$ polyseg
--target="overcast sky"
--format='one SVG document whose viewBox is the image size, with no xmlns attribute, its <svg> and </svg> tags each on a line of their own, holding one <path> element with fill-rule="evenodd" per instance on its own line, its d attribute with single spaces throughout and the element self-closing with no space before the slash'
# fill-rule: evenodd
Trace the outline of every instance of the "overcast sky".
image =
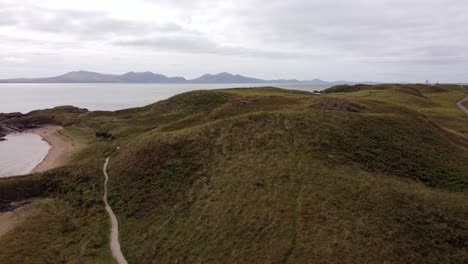
<svg viewBox="0 0 468 264">
<path fill-rule="evenodd" d="M 403 81 L 422 82 L 427 80 L 446 82 L 468 82 L 468 1 L 464 0 L 240 0 L 225 1 L 203 0 L 0 0 L 0 78 L 53 76 L 74 70 L 86 70 L 107 73 L 123 73 L 129 71 L 151 71 L 172 76 L 182 76 L 190 78 L 206 73 L 228 72 L 269 79 L 285 78 L 365 81 L 369 80 L 398 82 Z"/>
</svg>

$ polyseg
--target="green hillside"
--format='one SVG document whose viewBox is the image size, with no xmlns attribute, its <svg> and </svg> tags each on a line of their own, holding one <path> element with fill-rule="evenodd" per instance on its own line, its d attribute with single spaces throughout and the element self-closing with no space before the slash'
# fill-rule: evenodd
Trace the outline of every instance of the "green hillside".
<svg viewBox="0 0 468 264">
<path fill-rule="evenodd" d="M 129 263 L 467 263 L 468 252 L 468 119 L 454 104 L 468 93 L 467 87 L 447 85 L 433 86 L 415 85 L 336 86 L 319 95 L 270 87 L 188 92 L 149 106 L 112 112 L 88 112 L 57 108 L 3 120 L 9 125 L 39 123 L 47 119 L 67 127 L 63 132 L 79 141 L 82 147 L 68 166 L 42 174 L 0 180 L 0 202 L 31 200 L 34 209 L 23 223 L 0 239 L 0 258 L 3 263 L 113 263 L 108 248 L 108 220 L 102 205 L 102 167 L 105 157 L 112 155 L 109 167 L 110 202 L 119 219 L 122 249 Z"/>
</svg>

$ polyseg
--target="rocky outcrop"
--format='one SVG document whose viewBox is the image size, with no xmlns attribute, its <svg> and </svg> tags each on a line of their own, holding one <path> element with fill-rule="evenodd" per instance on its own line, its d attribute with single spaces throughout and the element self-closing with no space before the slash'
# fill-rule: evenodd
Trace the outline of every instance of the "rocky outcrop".
<svg viewBox="0 0 468 264">
<path fill-rule="evenodd" d="M 323 97 L 325 98 L 320 98 L 314 102 L 311 106 L 313 108 L 319 110 L 345 111 L 346 112 L 358 112 L 363 111 L 364 107 L 358 104 L 349 101 L 345 99 L 339 98 L 327 97 Z"/>
<path fill-rule="evenodd" d="M 1 201 L 0 199 L 0 213 L 9 212 L 9 211 L 13 211 L 22 206 L 30 203 L 29 201 L 11 202 Z"/>
<path fill-rule="evenodd" d="M 65 126 L 72 124 L 80 115 L 88 112 L 88 109 L 71 106 L 60 106 L 49 109 L 39 110 L 35 110 L 25 114 L 18 113 L 0 114 L 0 123 L 14 131 L 21 131 L 27 129 L 31 129 L 36 128 L 43 125 L 50 124 L 56 125 Z"/>
</svg>

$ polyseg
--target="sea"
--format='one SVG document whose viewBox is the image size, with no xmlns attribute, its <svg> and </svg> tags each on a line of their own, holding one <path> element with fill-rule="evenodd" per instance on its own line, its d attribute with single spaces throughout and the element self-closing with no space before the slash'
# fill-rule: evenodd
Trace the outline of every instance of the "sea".
<svg viewBox="0 0 468 264">
<path fill-rule="evenodd" d="M 288 89 L 302 90 L 311 92 L 328 88 L 333 85 L 302 84 L 304 83 L 277 84 L 167 84 L 88 84 L 0 84 L 0 113 L 17 112 L 26 113 L 33 110 L 42 109 L 65 105 L 71 105 L 84 108 L 91 110 L 118 110 L 128 108 L 143 106 L 162 100 L 167 99 L 177 94 L 195 90 L 208 90 L 228 88 L 271 86 Z"/>
<path fill-rule="evenodd" d="M 264 84 L 148 84 L 90 84 L 0 84 L 0 113 L 9 113 L 16 112 L 27 113 L 34 110 L 50 108 L 65 105 L 71 105 L 92 110 L 104 110 L 111 111 L 148 105 L 171 97 L 178 94 L 195 90 L 211 90 L 215 89 L 271 86 L 288 89 L 292 89 L 312 92 L 316 90 L 323 90 L 333 85 L 304 84 L 300 83 Z M 28 174 L 47 154 L 50 147 L 41 137 L 31 133 L 21 133 L 19 134 L 11 134 L 6 137 L 7 141 L 0 141 L 0 177 Z"/>
</svg>

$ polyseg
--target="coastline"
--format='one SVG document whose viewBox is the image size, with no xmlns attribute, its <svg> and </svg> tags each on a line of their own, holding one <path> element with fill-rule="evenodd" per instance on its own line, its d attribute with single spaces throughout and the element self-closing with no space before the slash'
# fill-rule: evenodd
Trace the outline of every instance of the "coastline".
<svg viewBox="0 0 468 264">
<path fill-rule="evenodd" d="M 40 136 L 45 141 L 51 146 L 48 153 L 41 162 L 38 163 L 30 173 L 37 173 L 46 171 L 55 168 L 59 167 L 64 165 L 70 157 L 72 153 L 76 148 L 74 142 L 70 139 L 60 134 L 59 132 L 63 127 L 55 125 L 49 125 L 41 127 L 31 130 L 30 132 Z"/>
</svg>

